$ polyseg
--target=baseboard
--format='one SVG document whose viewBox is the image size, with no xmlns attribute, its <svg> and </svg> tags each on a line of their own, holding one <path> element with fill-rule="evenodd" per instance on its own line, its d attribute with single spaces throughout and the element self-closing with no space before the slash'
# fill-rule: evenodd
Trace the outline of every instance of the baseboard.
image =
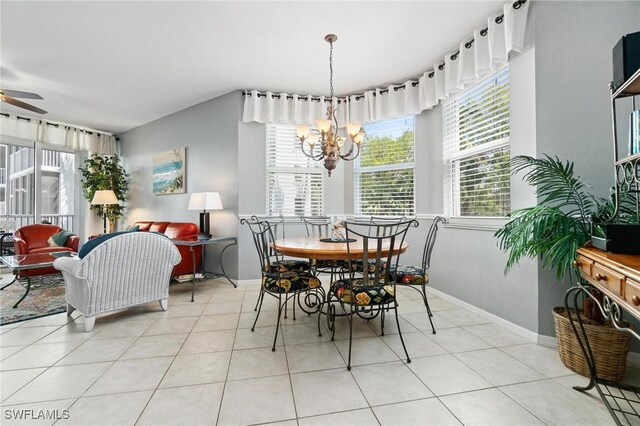
<svg viewBox="0 0 640 426">
<path fill-rule="evenodd" d="M 244 280 L 234 280 L 238 287 L 239 286 L 259 285 L 261 281 L 260 279 L 246 279 Z"/>
<path fill-rule="evenodd" d="M 538 345 L 552 348 L 557 348 L 557 340 L 556 338 L 551 336 L 541 335 L 537 334 L 537 343 Z"/>
<path fill-rule="evenodd" d="M 492 322 L 502 326 L 534 343 L 538 343 L 541 337 L 547 337 L 545 336 L 540 336 L 536 333 L 502 318 L 463 301 L 431 287 L 429 291 L 439 298 L 458 305 L 470 311 L 487 319 Z"/>
</svg>

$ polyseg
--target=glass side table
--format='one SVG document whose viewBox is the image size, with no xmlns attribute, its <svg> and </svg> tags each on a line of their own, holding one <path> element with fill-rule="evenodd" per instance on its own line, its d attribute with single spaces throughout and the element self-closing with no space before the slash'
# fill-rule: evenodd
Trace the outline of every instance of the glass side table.
<svg viewBox="0 0 640 426">
<path fill-rule="evenodd" d="M 224 252 L 230 247 L 236 245 L 237 241 L 236 237 L 213 237 L 209 239 L 197 239 L 194 237 L 184 239 L 178 238 L 172 239 L 175 245 L 180 246 L 185 246 L 189 247 L 192 259 L 193 270 L 192 279 L 192 293 L 191 302 L 194 302 L 194 298 L 196 278 L 196 256 L 194 248 L 199 246 L 202 247 L 201 260 L 201 271 L 203 278 L 218 278 L 225 277 L 235 288 L 238 285 L 232 281 L 227 274 L 224 268 L 223 259 Z M 214 244 L 225 244 L 219 254 L 221 271 L 219 272 L 212 272 L 206 271 L 205 264 L 205 247 Z"/>
</svg>

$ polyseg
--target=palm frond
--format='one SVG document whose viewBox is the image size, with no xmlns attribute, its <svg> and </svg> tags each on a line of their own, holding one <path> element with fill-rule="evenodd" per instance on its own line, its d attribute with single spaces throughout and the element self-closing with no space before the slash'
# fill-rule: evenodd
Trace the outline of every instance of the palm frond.
<svg viewBox="0 0 640 426">
<path fill-rule="evenodd" d="M 597 209 L 599 203 L 595 197 L 586 191 L 588 185 L 579 178 L 574 175 L 574 164 L 568 161 L 563 162 L 557 157 L 545 155 L 541 158 L 535 158 L 528 156 L 516 156 L 511 161 L 513 175 L 523 172 L 523 180 L 536 188 L 536 194 L 539 198 L 539 204 L 556 207 L 564 211 L 569 216 L 580 216 L 586 232 L 586 225 L 592 213 Z"/>
<path fill-rule="evenodd" d="M 517 210 L 511 214 L 509 222 L 494 234 L 498 239 L 498 246 L 509 254 L 505 270 L 505 274 L 524 257 L 533 258 L 541 256 L 544 268 L 556 270 L 557 279 L 562 280 L 570 269 L 577 248 L 585 244 L 589 235 L 583 231 L 583 226 L 580 220 L 568 215 L 558 207 L 539 205 L 534 207 Z"/>
</svg>

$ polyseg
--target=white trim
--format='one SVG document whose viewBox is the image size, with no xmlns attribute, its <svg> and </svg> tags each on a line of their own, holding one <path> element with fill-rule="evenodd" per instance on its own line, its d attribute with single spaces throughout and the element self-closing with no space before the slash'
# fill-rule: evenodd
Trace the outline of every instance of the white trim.
<svg viewBox="0 0 640 426">
<path fill-rule="evenodd" d="M 235 284 L 236 283 L 238 287 L 245 286 L 256 285 L 260 285 L 261 281 L 260 279 L 247 279 L 243 280 L 235 280 Z"/>
<path fill-rule="evenodd" d="M 547 347 L 557 349 L 557 340 L 555 337 L 542 335 L 538 334 L 537 341 L 538 345 Z"/>
<path fill-rule="evenodd" d="M 508 221 L 508 219 L 503 217 L 449 217 L 443 227 L 452 228 L 467 229 L 491 231 L 495 232 L 504 226 Z"/>
<path fill-rule="evenodd" d="M 475 306 L 456 298 L 431 287 L 429 287 L 429 291 L 433 292 L 434 295 L 449 302 L 456 304 L 499 325 L 500 325 L 521 336 L 529 340 L 533 343 L 536 343 L 539 339 L 540 335 L 519 325 L 513 323 L 498 316 L 483 310 Z"/>
</svg>

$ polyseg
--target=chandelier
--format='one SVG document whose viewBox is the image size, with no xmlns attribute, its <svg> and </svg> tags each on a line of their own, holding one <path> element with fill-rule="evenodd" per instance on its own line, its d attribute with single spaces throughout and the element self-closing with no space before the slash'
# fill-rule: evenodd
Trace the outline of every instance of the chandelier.
<svg viewBox="0 0 640 426">
<path fill-rule="evenodd" d="M 348 123 L 346 126 L 346 132 L 351 141 L 350 150 L 345 154 L 340 153 L 345 143 L 345 138 L 339 135 L 339 128 L 336 116 L 337 111 L 333 105 L 333 99 L 334 95 L 333 88 L 333 44 L 337 39 L 336 34 L 327 34 L 324 39 L 330 44 L 329 66 L 330 72 L 330 103 L 327 109 L 327 119 L 316 119 L 316 126 L 320 134 L 310 133 L 310 127 L 306 126 L 297 126 L 296 132 L 297 136 L 301 143 L 302 152 L 308 157 L 318 161 L 324 160 L 324 166 L 328 171 L 330 177 L 332 170 L 336 168 L 337 162 L 341 159 L 348 161 L 354 160 L 360 154 L 360 146 L 364 139 L 365 134 L 361 129 L 361 125 L 356 123 Z M 315 150 L 318 145 L 320 150 Z"/>
</svg>

